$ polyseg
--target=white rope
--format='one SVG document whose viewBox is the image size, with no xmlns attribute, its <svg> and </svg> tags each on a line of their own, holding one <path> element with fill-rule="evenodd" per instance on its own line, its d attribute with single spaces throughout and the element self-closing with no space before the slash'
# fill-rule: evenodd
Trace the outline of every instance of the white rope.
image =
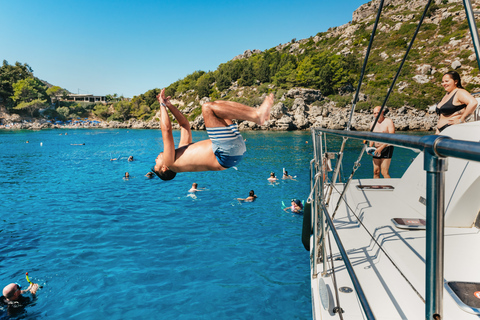
<svg viewBox="0 0 480 320">
<path fill-rule="evenodd" d="M 313 194 L 316 188 L 317 184 L 319 180 L 318 177 L 321 176 L 321 172 L 319 172 L 314 176 L 315 182 L 315 183 L 310 193 L 308 198 L 307 199 L 307 203 L 311 204 L 313 200 Z"/>
</svg>

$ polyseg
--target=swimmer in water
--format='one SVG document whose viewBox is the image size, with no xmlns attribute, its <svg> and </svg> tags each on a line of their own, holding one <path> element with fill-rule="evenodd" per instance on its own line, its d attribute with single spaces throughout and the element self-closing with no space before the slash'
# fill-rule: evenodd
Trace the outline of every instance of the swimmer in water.
<svg viewBox="0 0 480 320">
<path fill-rule="evenodd" d="M 258 197 L 254 194 L 254 190 L 251 190 L 248 197 L 244 199 L 242 198 L 237 198 L 237 200 L 242 201 L 251 202 L 256 201 L 254 200 Z"/>
<path fill-rule="evenodd" d="M 198 185 L 197 183 L 193 183 L 191 189 L 188 191 L 191 192 L 203 191 L 205 190 L 202 190 L 206 188 L 200 188 L 199 190 Z"/>
<path fill-rule="evenodd" d="M 285 170 L 283 174 L 282 179 L 292 179 L 294 178 L 290 175 L 288 175 L 288 171 Z"/>
<path fill-rule="evenodd" d="M 276 173 L 272 172 L 271 171 L 270 176 L 267 180 L 271 182 L 277 181 L 278 179 L 275 175 L 275 174 Z"/>
<path fill-rule="evenodd" d="M 9 316 L 8 319 L 11 317 L 15 317 L 19 315 L 24 311 L 26 306 L 33 301 L 36 297 L 36 293 L 39 287 L 39 285 L 35 283 L 30 283 L 30 286 L 26 290 L 22 290 L 21 286 L 16 283 L 11 283 L 3 288 L 2 294 L 3 294 L 0 298 L 0 309 L 7 312 Z M 26 293 L 30 291 L 32 298 L 21 295 Z"/>
<path fill-rule="evenodd" d="M 300 200 L 296 199 L 292 199 L 291 202 L 291 206 L 289 207 L 284 208 L 284 211 L 291 210 L 292 213 L 301 213 L 303 210 L 303 206 Z"/>
<path fill-rule="evenodd" d="M 129 180 L 129 172 L 125 172 L 125 174 L 123 178 L 126 180 Z"/>
<path fill-rule="evenodd" d="M 154 175 L 154 173 L 153 172 L 149 172 L 145 175 L 148 179 L 152 179 Z"/>
</svg>

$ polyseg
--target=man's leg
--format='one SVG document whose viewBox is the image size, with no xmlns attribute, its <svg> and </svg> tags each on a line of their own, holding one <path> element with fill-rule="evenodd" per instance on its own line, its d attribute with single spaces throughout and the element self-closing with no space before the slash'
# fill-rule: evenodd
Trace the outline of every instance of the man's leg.
<svg viewBox="0 0 480 320">
<path fill-rule="evenodd" d="M 380 160 L 383 160 L 381 164 L 381 171 L 383 178 L 390 178 L 389 171 L 389 167 L 391 162 L 391 158 L 387 158 L 383 159 Z"/>
<path fill-rule="evenodd" d="M 252 121 L 260 125 L 263 125 L 265 121 L 269 120 L 271 107 L 273 106 L 273 94 L 271 94 L 266 97 L 261 106 L 257 109 L 236 102 L 224 101 L 205 102 L 202 107 L 202 112 L 206 127 L 219 127 L 226 126 L 232 123 L 231 119 Z"/>
<path fill-rule="evenodd" d="M 376 179 L 380 178 L 380 176 L 382 160 L 385 160 L 383 159 L 373 158 L 373 164 L 374 178 Z"/>
</svg>

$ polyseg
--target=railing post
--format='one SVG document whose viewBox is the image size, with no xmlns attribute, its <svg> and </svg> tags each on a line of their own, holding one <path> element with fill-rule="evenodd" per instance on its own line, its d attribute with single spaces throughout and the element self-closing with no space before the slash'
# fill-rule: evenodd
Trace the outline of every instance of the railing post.
<svg viewBox="0 0 480 320">
<path fill-rule="evenodd" d="M 313 219 L 314 229 L 313 234 L 314 232 L 313 245 L 313 278 L 317 278 L 318 272 L 318 266 L 317 268 L 318 260 L 318 249 L 321 242 L 321 239 L 319 235 L 319 227 L 318 223 L 319 209 L 318 186 L 317 182 L 316 184 L 315 182 L 314 191 L 314 206 L 312 212 L 314 214 Z M 318 173 L 314 176 L 315 181 L 318 177 Z"/>
<path fill-rule="evenodd" d="M 312 202 L 311 218 L 313 229 L 313 248 L 310 248 L 311 250 L 312 276 L 313 279 L 317 278 L 318 272 L 317 268 L 318 250 L 317 248 L 319 239 L 318 238 L 318 202 L 317 183 L 316 179 L 318 174 L 319 151 L 318 148 L 321 148 L 322 141 L 318 142 L 317 132 L 312 128 L 312 140 L 314 148 L 314 158 L 313 165 L 311 168 L 311 190 L 313 191 Z"/>
<path fill-rule="evenodd" d="M 312 208 L 311 212 L 312 216 L 313 234 L 313 248 L 311 248 L 312 253 L 311 258 L 313 264 L 312 269 L 312 278 L 316 278 L 318 274 L 318 269 L 317 265 L 320 259 L 324 262 L 326 258 L 325 245 L 325 229 L 323 213 L 321 209 L 324 199 L 324 195 L 323 191 L 324 187 L 322 177 L 324 168 L 321 163 L 323 151 L 322 142 L 322 137 L 323 133 L 317 134 L 316 130 L 312 130 L 312 138 L 314 145 L 314 159 L 311 163 L 311 181 L 311 189 L 313 192 L 312 201 Z M 324 265 L 322 274 L 326 274 L 326 263 Z"/>
<path fill-rule="evenodd" d="M 445 196 L 445 181 L 444 176 L 447 169 L 447 159 L 439 156 L 435 150 L 435 145 L 445 137 L 431 136 L 427 140 L 424 156 L 424 169 L 426 172 L 426 280 L 426 307 L 425 314 L 427 320 L 435 320 L 442 319 L 443 307 L 444 258 L 444 228 Z"/>
</svg>

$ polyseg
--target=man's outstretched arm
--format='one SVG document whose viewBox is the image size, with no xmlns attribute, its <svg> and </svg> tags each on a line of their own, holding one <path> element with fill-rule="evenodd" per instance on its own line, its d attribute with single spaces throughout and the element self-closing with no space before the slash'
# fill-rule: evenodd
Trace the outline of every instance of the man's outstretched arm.
<svg viewBox="0 0 480 320">
<path fill-rule="evenodd" d="M 169 101 L 170 97 L 165 97 L 165 89 L 162 89 L 160 96 L 163 101 L 165 105 L 172 113 L 175 118 L 178 122 L 181 128 L 181 136 L 180 140 L 179 147 L 192 143 L 192 136 L 189 122 L 185 116 Z"/>
<path fill-rule="evenodd" d="M 169 117 L 167 108 L 160 94 L 158 97 L 160 104 L 160 114 L 161 118 L 160 122 L 161 124 L 162 138 L 164 146 L 163 157 L 163 164 L 168 167 L 174 164 L 175 158 L 175 148 L 172 129 L 171 121 Z"/>
</svg>

